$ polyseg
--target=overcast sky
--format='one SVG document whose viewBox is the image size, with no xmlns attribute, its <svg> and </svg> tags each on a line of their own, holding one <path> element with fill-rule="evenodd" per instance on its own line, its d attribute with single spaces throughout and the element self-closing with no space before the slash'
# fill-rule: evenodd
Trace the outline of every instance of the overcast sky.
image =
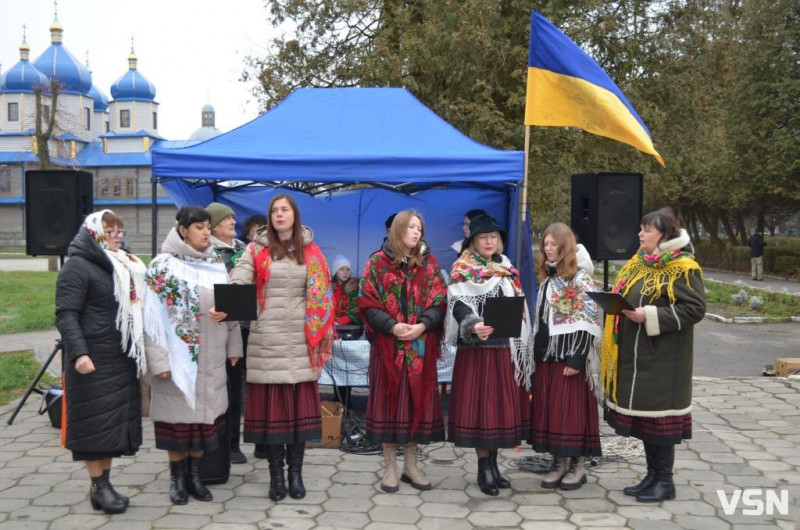
<svg viewBox="0 0 800 530">
<path fill-rule="evenodd" d="M 138 70 L 155 85 L 159 112 L 159 134 L 170 141 L 186 139 L 201 124 L 201 107 L 208 102 L 215 107 L 217 129 L 228 131 L 258 116 L 258 106 L 250 92 L 252 85 L 238 81 L 247 55 L 263 56 L 271 38 L 276 32 L 268 21 L 269 14 L 262 0 L 115 0 L 58 0 L 58 18 L 64 29 L 63 44 L 80 62 L 85 62 L 87 49 L 94 83 L 110 100 L 110 86 L 127 71 L 132 35 L 138 60 Z M 3 74 L 19 61 L 19 51 L 24 23 L 32 62 L 50 45 L 50 26 L 54 17 L 53 0 L 0 0 L 0 62 Z"/>
</svg>

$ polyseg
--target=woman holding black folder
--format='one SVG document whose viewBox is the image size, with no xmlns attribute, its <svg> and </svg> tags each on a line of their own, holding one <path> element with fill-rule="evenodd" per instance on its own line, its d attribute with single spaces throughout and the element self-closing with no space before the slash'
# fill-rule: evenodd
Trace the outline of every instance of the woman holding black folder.
<svg viewBox="0 0 800 530">
<path fill-rule="evenodd" d="M 210 239 L 210 214 L 200 207 L 186 206 L 177 213 L 177 226 L 170 231 L 162 245 L 161 253 L 152 260 L 145 275 L 144 320 L 146 358 L 151 377 L 150 416 L 154 423 L 156 447 L 167 451 L 170 464 L 170 499 L 173 504 L 186 504 L 190 495 L 200 501 L 212 501 L 212 494 L 203 484 L 200 477 L 200 461 L 205 451 L 217 449 L 220 435 L 226 431 L 225 415 L 228 405 L 226 363 L 236 364 L 243 352 L 238 322 L 222 322 L 226 315 L 214 310 L 214 284 L 228 282 L 228 274 Z"/>
<path fill-rule="evenodd" d="M 257 285 L 258 319 L 251 324 L 247 350 L 247 392 L 245 409 L 244 440 L 265 446 L 270 476 L 269 498 L 275 502 L 284 499 L 287 493 L 284 471 L 284 461 L 288 461 L 288 494 L 295 499 L 305 498 L 306 492 L 302 477 L 305 442 L 322 436 L 322 425 L 318 383 L 322 367 L 330 357 L 332 348 L 334 316 L 330 274 L 327 262 L 319 247 L 313 242 L 313 232 L 302 224 L 298 205 L 289 194 L 277 194 L 269 203 L 267 225 L 257 230 L 255 240 L 249 244 L 231 274 L 232 283 Z"/>
<path fill-rule="evenodd" d="M 619 435 L 636 437 L 643 440 L 648 473 L 639 484 L 623 489 L 626 495 L 635 496 L 638 502 L 659 502 L 676 497 L 672 474 L 676 444 L 691 437 L 692 418 L 691 413 L 692 392 L 693 326 L 705 317 L 705 302 L 702 272 L 694 257 L 688 233 L 682 229 L 671 210 L 665 208 L 642 217 L 639 235 L 640 249 L 619 272 L 613 291 L 622 295 L 635 309 L 622 311 L 622 316 L 607 315 L 602 348 L 602 369 L 607 421 Z"/>
<path fill-rule="evenodd" d="M 523 305 L 520 337 L 500 338 L 492 336 L 496 329 L 484 323 L 484 311 L 487 299 L 498 297 L 522 297 L 523 293 L 518 272 L 503 253 L 502 239 L 505 232 L 490 215 L 480 215 L 470 221 L 469 234 L 464 244 L 465 250 L 451 268 L 445 343 L 458 346 L 453 374 L 448 425 L 448 439 L 458 447 L 474 447 L 478 457 L 478 485 L 483 493 L 493 496 L 499 495 L 499 488 L 510 488 L 510 482 L 500 472 L 497 461 L 498 449 L 518 446 L 530 427 L 526 383 L 533 369 L 530 354 L 530 319 Z"/>
<path fill-rule="evenodd" d="M 541 484 L 543 488 L 570 490 L 579 489 L 586 481 L 585 458 L 600 455 L 598 406 L 593 390 L 595 383 L 591 373 L 598 367 L 598 352 L 601 335 L 601 319 L 597 305 L 585 294 L 595 290 L 592 278 L 586 271 L 586 266 L 578 261 L 580 254 L 573 231 L 563 223 L 554 223 L 544 230 L 540 248 L 542 258 L 538 273 L 540 283 L 536 308 L 536 327 L 533 350 L 536 367 L 533 382 L 533 425 L 529 441 L 537 452 L 550 453 L 552 457 L 551 468 Z"/>
</svg>

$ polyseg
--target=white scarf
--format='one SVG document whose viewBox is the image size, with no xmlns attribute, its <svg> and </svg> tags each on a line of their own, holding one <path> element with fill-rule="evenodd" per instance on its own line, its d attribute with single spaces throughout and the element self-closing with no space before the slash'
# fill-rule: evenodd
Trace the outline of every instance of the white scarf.
<svg viewBox="0 0 800 530">
<path fill-rule="evenodd" d="M 146 373 L 146 358 L 144 348 L 144 337 L 142 307 L 141 303 L 146 287 L 144 282 L 145 266 L 136 256 L 119 249 L 115 251 L 109 250 L 102 222 L 102 218 L 105 213 L 114 213 L 107 209 L 88 215 L 83 223 L 94 240 L 104 251 L 113 265 L 114 294 L 118 304 L 118 309 L 116 317 L 116 329 L 120 332 L 122 352 L 128 351 L 128 356 L 136 362 L 137 368 L 137 378 Z"/>
</svg>

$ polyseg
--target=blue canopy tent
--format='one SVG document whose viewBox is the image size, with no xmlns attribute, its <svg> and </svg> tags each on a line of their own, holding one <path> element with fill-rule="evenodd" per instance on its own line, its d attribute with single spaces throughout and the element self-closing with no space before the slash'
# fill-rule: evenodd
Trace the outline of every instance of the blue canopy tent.
<svg viewBox="0 0 800 530">
<path fill-rule="evenodd" d="M 291 193 L 298 203 L 304 224 L 314 229 L 315 239 L 330 261 L 337 253 L 347 257 L 358 275 L 372 252 L 378 249 L 385 234 L 384 221 L 388 215 L 410 207 L 420 211 L 427 225 L 425 238 L 446 271 L 457 256 L 449 246 L 464 235 L 460 229 L 465 211 L 476 208 L 485 209 L 509 229 L 506 252 L 521 269 L 529 301 L 535 292 L 529 227 L 519 230 L 520 189 L 523 178 L 523 152 L 496 150 L 466 137 L 417 100 L 409 91 L 399 88 L 314 88 L 296 90 L 270 111 L 237 129 L 196 145 L 177 149 L 154 149 L 152 153 L 153 197 L 160 182 L 178 206 L 193 204 L 204 206 L 215 200 L 233 207 L 239 221 L 249 214 L 265 212 L 269 199 L 277 193 Z M 155 220 L 152 245 L 155 254 Z"/>
</svg>

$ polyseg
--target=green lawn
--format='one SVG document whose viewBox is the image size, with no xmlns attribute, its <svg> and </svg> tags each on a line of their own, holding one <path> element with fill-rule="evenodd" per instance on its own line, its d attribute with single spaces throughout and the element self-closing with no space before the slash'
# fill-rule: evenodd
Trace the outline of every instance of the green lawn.
<svg viewBox="0 0 800 530">
<path fill-rule="evenodd" d="M 55 309 L 55 285 L 57 277 L 57 272 L 39 272 L 17 271 L 15 272 L 0 272 L 0 334 L 53 329 L 55 325 L 54 315 Z"/>
<path fill-rule="evenodd" d="M 757 289 L 745 288 L 732 284 L 713 282 L 705 282 L 707 307 L 707 312 L 723 316 L 728 318 L 740 316 L 787 317 L 800 315 L 800 297 L 790 295 L 774 293 Z M 732 303 L 731 297 L 743 289 L 750 295 L 760 296 L 765 301 L 762 310 L 753 310 L 746 306 L 739 306 Z"/>
<path fill-rule="evenodd" d="M 22 352 L 16 352 L 0 354 L 0 372 L 3 376 L 0 380 L 0 405 L 3 405 L 21 396 L 33 380 L 41 367 L 31 350 Z M 46 372 L 42 380 L 49 383 L 55 382 Z"/>
</svg>

